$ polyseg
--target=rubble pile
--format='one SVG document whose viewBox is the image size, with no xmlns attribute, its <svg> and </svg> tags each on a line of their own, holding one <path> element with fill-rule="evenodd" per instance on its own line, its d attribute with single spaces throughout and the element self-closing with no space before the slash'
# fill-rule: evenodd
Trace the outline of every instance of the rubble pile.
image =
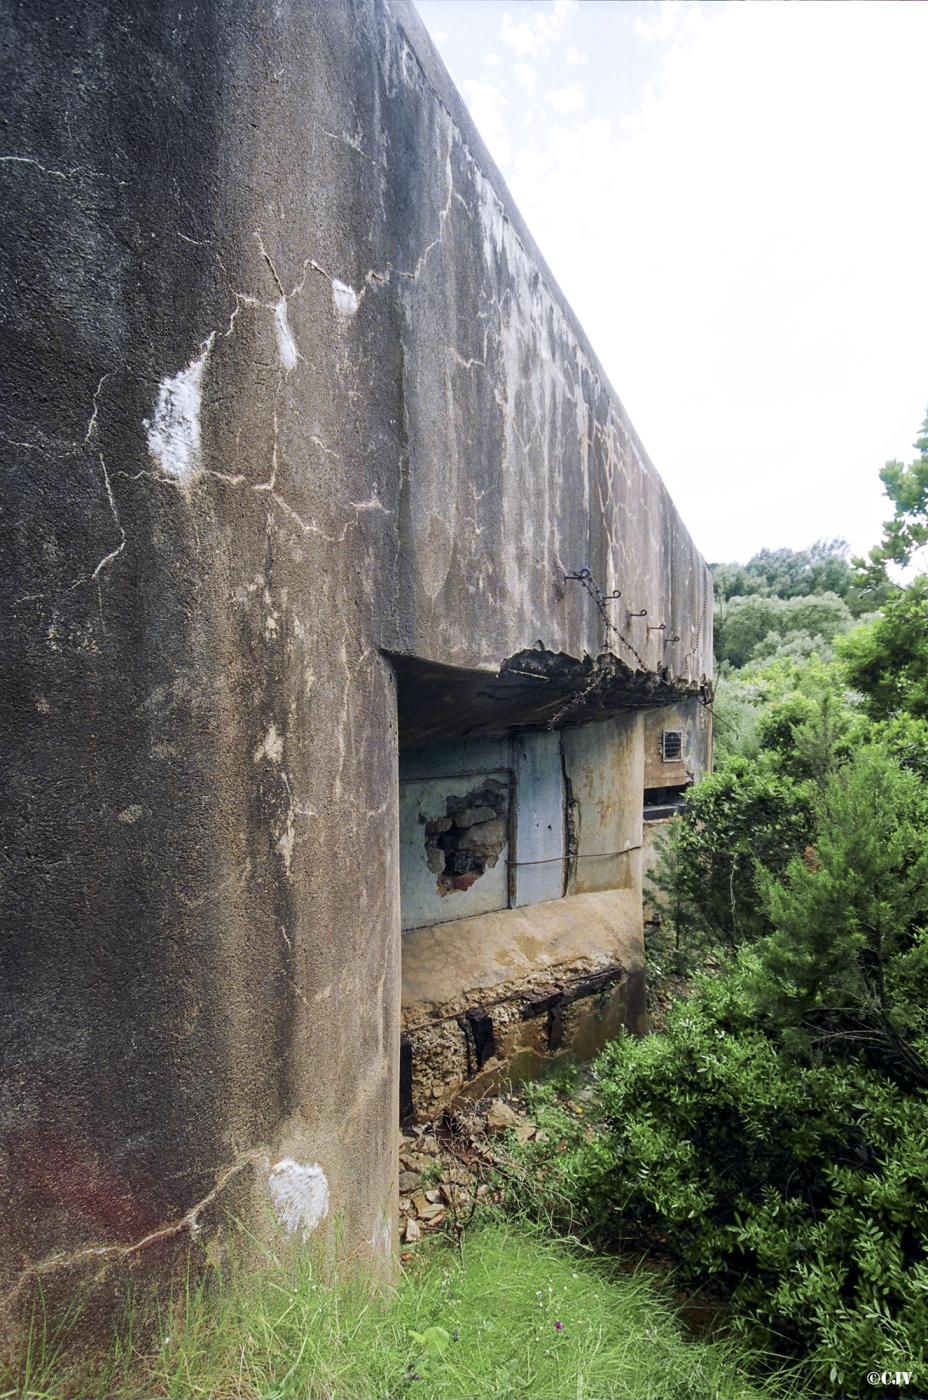
<svg viewBox="0 0 928 1400">
<path fill-rule="evenodd" d="M 447 1109 L 431 1123 L 411 1125 L 400 1141 L 399 1204 L 401 1239 L 410 1246 L 425 1234 L 444 1228 L 460 1233 L 468 1224 L 479 1204 L 498 1201 L 502 1194 L 496 1182 L 504 1160 L 501 1150 L 502 1135 L 511 1130 L 522 1143 L 536 1136 L 537 1128 L 513 1102 L 500 1097 Z"/>
</svg>

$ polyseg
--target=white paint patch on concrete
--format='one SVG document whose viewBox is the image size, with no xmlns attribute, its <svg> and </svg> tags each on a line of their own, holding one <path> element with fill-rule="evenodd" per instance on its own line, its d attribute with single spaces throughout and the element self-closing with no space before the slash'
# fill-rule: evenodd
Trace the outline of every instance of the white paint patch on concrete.
<svg viewBox="0 0 928 1400">
<path fill-rule="evenodd" d="M 295 823 L 292 805 L 288 815 L 286 827 L 276 842 L 276 848 L 284 863 L 285 869 L 289 875 L 291 869 L 293 852 L 295 843 Z"/>
<path fill-rule="evenodd" d="M 344 316 L 353 316 L 357 311 L 360 303 L 358 295 L 352 287 L 343 283 L 338 279 L 332 279 L 333 300 L 336 312 Z"/>
<path fill-rule="evenodd" d="M 279 356 L 285 371 L 289 373 L 296 365 L 300 357 L 288 318 L 288 310 L 286 298 L 282 297 L 276 304 L 274 314 L 276 336 Z"/>
<path fill-rule="evenodd" d="M 304 1165 L 287 1156 L 278 1162 L 270 1170 L 268 1184 L 277 1219 L 287 1235 L 299 1234 L 304 1242 L 329 1212 L 329 1187 L 324 1173 L 318 1164 Z"/>
<path fill-rule="evenodd" d="M 283 755 L 283 738 L 276 729 L 276 725 L 272 722 L 264 739 L 255 752 L 253 761 L 258 762 L 265 758 L 272 762 L 279 763 Z"/>
<path fill-rule="evenodd" d="M 214 332 L 202 344 L 200 354 L 184 369 L 160 382 L 158 400 L 152 420 L 144 420 L 150 454 L 164 472 L 179 482 L 182 487 L 187 487 L 199 472 L 201 440 L 200 420 L 202 401 L 202 383 L 207 361 L 214 339 Z"/>
<path fill-rule="evenodd" d="M 138 804 L 132 804 L 118 813 L 118 820 L 123 823 L 128 824 L 133 824 L 139 820 L 144 814 L 144 810 L 142 806 Z"/>
<path fill-rule="evenodd" d="M 389 1260 L 392 1256 L 394 1248 L 393 1239 L 394 1224 L 392 1213 L 386 1210 L 376 1224 L 371 1239 L 371 1248 L 375 1257 L 383 1257 Z"/>
</svg>

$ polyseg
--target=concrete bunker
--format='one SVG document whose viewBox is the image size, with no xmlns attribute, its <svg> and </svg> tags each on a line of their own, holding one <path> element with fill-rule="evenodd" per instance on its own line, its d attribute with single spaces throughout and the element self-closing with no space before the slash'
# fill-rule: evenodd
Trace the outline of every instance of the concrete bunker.
<svg viewBox="0 0 928 1400">
<path fill-rule="evenodd" d="M 7 1315 L 25 1306 L 32 1287 L 91 1275 L 112 1298 L 129 1270 L 166 1276 L 182 1256 L 205 1268 L 223 1253 L 230 1215 L 256 1231 L 314 1225 L 318 1240 L 389 1273 L 395 1236 L 398 1069 L 410 1110 L 422 1115 L 495 1074 L 517 1074 L 644 1020 L 640 872 L 643 789 L 686 784 L 685 766 L 660 762 L 648 717 L 694 697 L 712 669 L 711 578 L 579 322 L 558 288 L 408 0 L 256 8 L 207 0 L 176 13 L 140 0 L 126 25 L 68 29 L 48 5 L 10 10 L 18 64 L 31 80 L 7 85 L 12 156 L 0 169 L 15 256 L 5 270 L 13 317 L 0 375 L 14 418 L 2 452 L 12 476 L 4 584 L 10 798 L 6 839 L 10 1069 L 0 1090 L 4 1160 L 0 1272 Z M 509 786 L 504 841 L 474 820 L 442 847 L 425 828 L 493 779 Z"/>
</svg>

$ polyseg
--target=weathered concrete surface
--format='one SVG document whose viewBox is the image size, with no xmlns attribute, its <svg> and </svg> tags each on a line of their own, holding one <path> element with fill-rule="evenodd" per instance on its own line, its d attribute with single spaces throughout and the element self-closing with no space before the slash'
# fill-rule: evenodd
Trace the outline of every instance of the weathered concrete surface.
<svg viewBox="0 0 928 1400">
<path fill-rule="evenodd" d="M 563 1056 L 589 1057 L 623 1024 L 638 1033 L 645 1029 L 641 886 L 631 889 L 610 889 L 407 931 L 403 937 L 402 1028 L 411 1064 L 411 1094 L 413 1115 L 426 1118 L 461 1092 L 482 1093 L 503 1082 L 533 1076 Z M 487 1049 L 481 1052 L 471 1022 L 475 1013 L 486 1022 Z M 573 995 L 598 974 L 602 983 L 595 995 Z"/>
<path fill-rule="evenodd" d="M 642 686 L 689 689 L 711 670 L 710 590 L 705 569 L 582 334 L 536 251 L 410 7 L 379 0 L 286 0 L 270 9 L 227 0 L 184 6 L 90 0 L 80 9 L 6 1 L 0 186 L 8 229 L 0 265 L 3 515 L 3 720 L 8 794 L 4 812 L 5 1035 L 2 1296 L 9 1305 L 71 1273 L 160 1259 L 161 1245 L 222 1255 L 221 1210 L 300 1235 L 310 1228 L 388 1266 L 392 1246 L 400 999 L 395 676 L 384 652 L 489 673 L 534 645 L 581 660 L 610 642 Z M 668 629 L 666 635 L 617 619 L 628 644 L 607 633 L 588 596 L 562 576 L 581 564 Z"/>
<path fill-rule="evenodd" d="M 616 889 L 640 890 L 641 798 L 643 783 L 643 717 L 637 713 L 619 715 L 600 723 L 571 728 L 564 733 L 565 772 L 571 788 L 575 840 L 568 885 L 569 894 Z"/>
<path fill-rule="evenodd" d="M 644 788 L 649 789 L 682 786 L 699 780 L 712 766 L 712 735 L 711 710 L 694 695 L 662 708 L 649 710 L 643 715 L 644 731 Z M 665 761 L 662 756 L 662 734 L 667 730 L 680 730 L 682 737 L 682 751 L 679 761 Z"/>
<path fill-rule="evenodd" d="M 643 966 L 640 939 L 641 909 L 632 890 L 611 890 L 599 893 L 579 895 L 529 907 L 486 914 L 466 920 L 408 931 L 403 938 L 409 954 L 403 958 L 402 999 L 406 1027 L 411 1024 L 408 1011 L 413 1007 L 438 1013 L 457 1012 L 491 995 L 497 987 L 534 975 L 547 976 L 552 968 L 580 963 L 585 959 L 615 960 L 632 970 Z"/>
</svg>

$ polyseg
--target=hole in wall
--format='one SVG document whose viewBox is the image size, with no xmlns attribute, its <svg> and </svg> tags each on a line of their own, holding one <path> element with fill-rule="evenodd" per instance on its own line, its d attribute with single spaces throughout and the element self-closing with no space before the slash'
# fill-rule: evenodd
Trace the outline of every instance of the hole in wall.
<svg viewBox="0 0 928 1400">
<path fill-rule="evenodd" d="M 436 877 L 436 889 L 442 897 L 467 890 L 489 869 L 495 867 L 508 836 L 509 802 L 508 785 L 496 779 L 487 779 L 480 786 L 463 795 L 448 795 L 445 800 L 445 816 L 427 822 L 425 828 L 425 845 L 428 868 Z"/>
</svg>

